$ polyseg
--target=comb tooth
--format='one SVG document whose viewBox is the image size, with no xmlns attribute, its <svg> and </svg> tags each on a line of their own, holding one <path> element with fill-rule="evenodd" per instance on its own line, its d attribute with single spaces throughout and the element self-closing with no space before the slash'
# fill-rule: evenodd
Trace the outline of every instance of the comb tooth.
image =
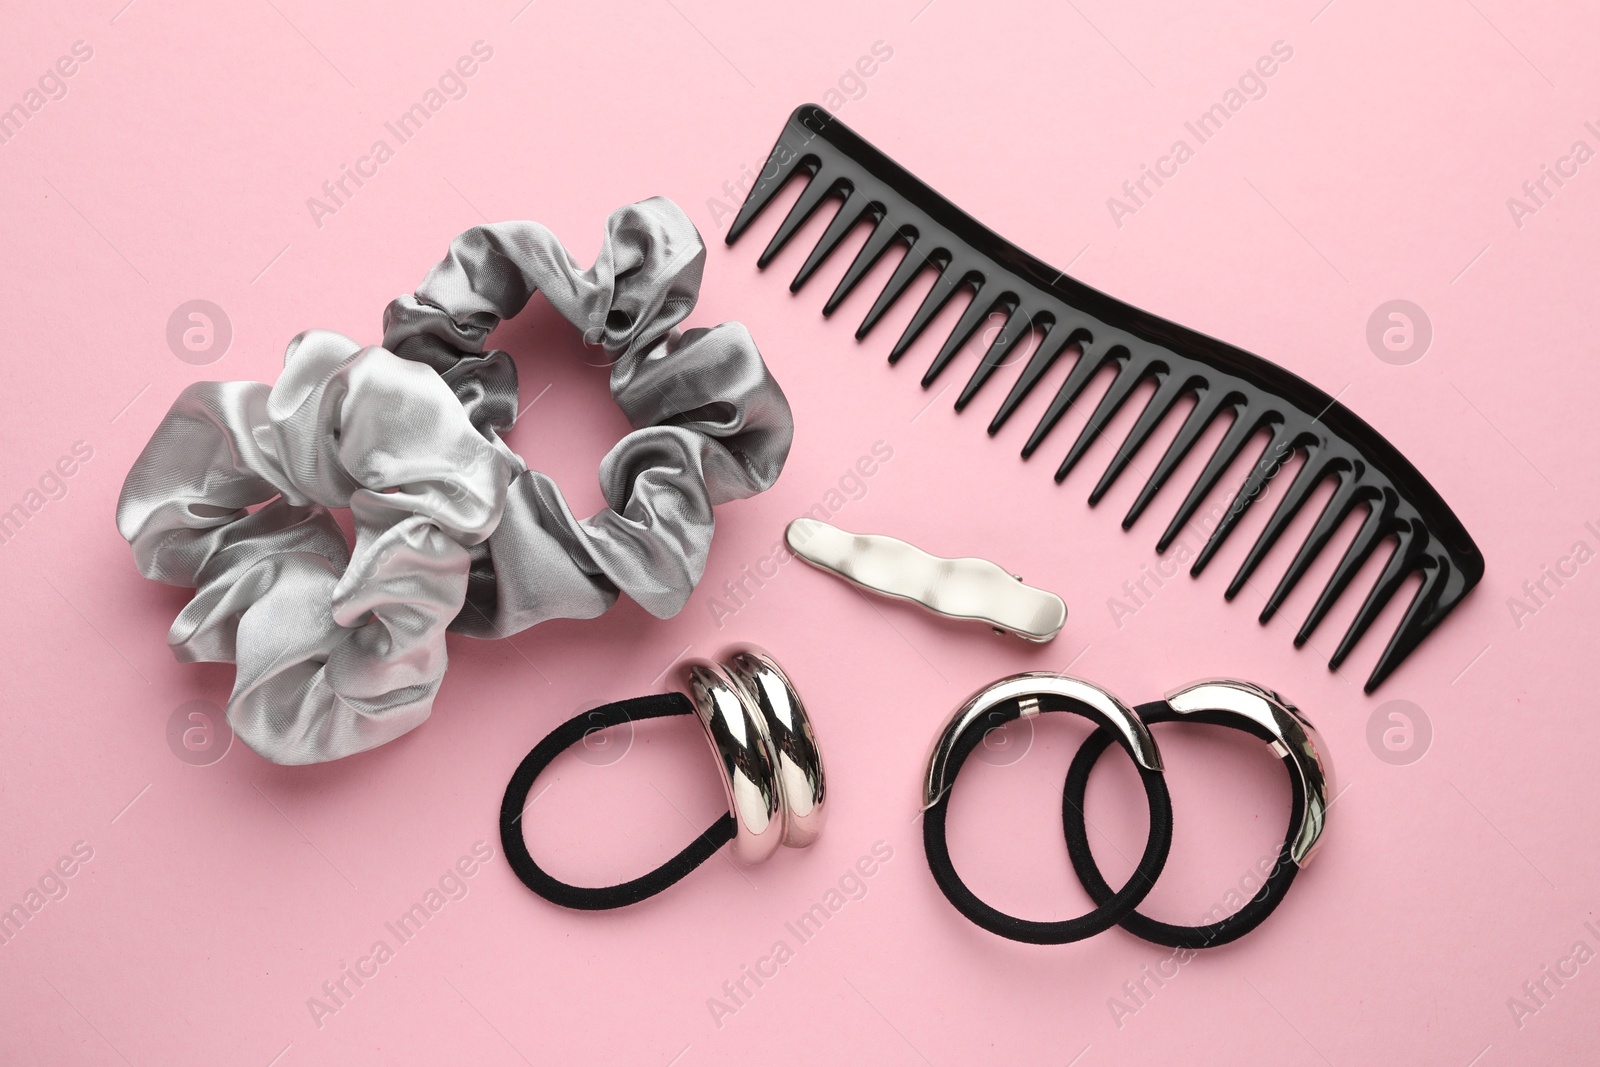
<svg viewBox="0 0 1600 1067">
<path fill-rule="evenodd" d="M 1399 534 L 1399 542 L 1330 659 L 1330 669 L 1338 669 L 1417 564 L 1415 551 L 1416 536 L 1408 529 Z"/>
<path fill-rule="evenodd" d="M 1122 521 L 1122 528 L 1127 529 L 1133 525 L 1198 439 L 1225 405 L 1222 399 L 1208 399 L 1202 385 L 1196 403 Z"/>
<path fill-rule="evenodd" d="M 1329 472 L 1327 464 L 1319 461 L 1316 444 L 1308 446 L 1306 459 L 1226 589 L 1224 598 L 1231 601 L 1243 587 L 1317 486 Z"/>
<path fill-rule="evenodd" d="M 1274 430 L 1261 455 L 1198 555 L 1191 569 L 1191 576 L 1198 576 L 1222 545 L 1288 456 L 1293 432 L 1285 425 L 1279 424 Z"/>
<path fill-rule="evenodd" d="M 780 192 L 796 169 L 804 168 L 814 176 L 818 165 L 816 157 L 793 151 L 780 139 L 760 173 L 764 175 L 772 170 L 775 176 L 770 179 L 762 177 L 752 188 L 731 226 L 725 239 L 727 244 L 732 245 Z"/>
<path fill-rule="evenodd" d="M 1319 596 L 1294 639 L 1295 647 L 1303 646 L 1381 540 L 1386 526 L 1386 511 L 1379 503 L 1375 502 L 1365 521 L 1343 556 L 1328 583 Z"/>
<path fill-rule="evenodd" d="M 1130 358 L 1119 370 L 1108 390 L 1099 402 L 1058 468 L 1054 477 L 1058 483 L 1064 480 L 1082 456 L 1094 442 L 1105 426 L 1117 413 L 1137 386 L 1147 375 L 1150 365 Z"/>
<path fill-rule="evenodd" d="M 875 210 L 868 196 L 859 190 L 852 190 L 846 198 L 791 283 L 790 292 L 797 292 L 846 237 L 857 222 Z"/>
<path fill-rule="evenodd" d="M 1185 391 L 1188 384 L 1185 379 L 1176 375 L 1168 374 L 1162 377 L 1157 389 L 1128 436 L 1121 445 L 1089 497 L 1090 506 L 1097 505 L 1161 421 L 1174 407 Z"/>
<path fill-rule="evenodd" d="M 1062 417 L 1088 383 L 1105 363 L 1108 357 L 1104 355 L 1094 354 L 1085 346 L 1075 365 L 1051 402 L 1046 412 L 1034 429 L 1024 446 L 1021 453 L 1024 458 L 1031 456 Z"/>
<path fill-rule="evenodd" d="M 857 340 L 864 339 L 882 316 L 904 293 L 922 270 L 929 267 L 942 272 L 949 264 L 937 248 L 927 254 L 920 253 L 914 240 L 887 283 L 862 321 L 855 334 Z"/>
<path fill-rule="evenodd" d="M 823 316 L 830 316 L 861 280 L 875 265 L 899 235 L 899 228 L 886 218 L 880 218 L 874 230 L 853 260 L 823 308 Z"/>
<path fill-rule="evenodd" d="M 1003 305 L 1009 314 L 1011 308 L 1006 295 L 997 300 L 982 300 L 984 287 L 980 286 L 923 377 L 921 384 L 925 387 L 931 385 L 965 345 L 992 310 Z"/>
<path fill-rule="evenodd" d="M 1215 486 L 1224 470 L 1237 456 L 1259 425 L 1256 420 L 1247 418 L 1248 411 L 1242 407 L 1238 410 L 1233 424 L 1226 433 L 1216 451 L 1207 463 L 1157 543 L 1157 553 L 1164 552 L 1191 518 L 1205 497 Z"/>
<path fill-rule="evenodd" d="M 1266 624 L 1285 601 L 1359 500 L 1357 481 L 1340 473 L 1340 483 L 1266 603 L 1259 617 L 1259 622 Z"/>
<path fill-rule="evenodd" d="M 1364 691 L 1370 693 L 1416 648 L 1449 609 L 1439 610 L 1439 589 L 1448 580 L 1450 563 L 1438 558 L 1435 566 L 1425 573 L 1422 584 L 1364 686 Z"/>
<path fill-rule="evenodd" d="M 1074 332 L 1058 321 L 1047 327 L 1033 355 L 989 424 L 988 433 L 992 436 L 998 432 L 1060 355 L 1072 342 Z"/>
<path fill-rule="evenodd" d="M 1026 307 L 1018 305 L 1011 312 L 1006 323 L 985 352 L 980 362 L 955 403 L 955 410 L 962 411 L 997 368 L 1003 364 L 1013 350 L 1030 335 L 1033 315 Z"/>
<path fill-rule="evenodd" d="M 810 218 L 825 200 L 837 191 L 839 183 L 820 171 L 814 175 L 773 236 L 757 261 L 758 268 L 765 269 L 793 236 Z"/>
<path fill-rule="evenodd" d="M 888 359 L 891 364 L 896 363 L 916 340 L 932 320 L 963 284 L 964 272 L 953 263 L 943 269 L 910 322 L 890 352 Z M 980 281 L 972 299 L 976 303 L 983 289 Z"/>
</svg>

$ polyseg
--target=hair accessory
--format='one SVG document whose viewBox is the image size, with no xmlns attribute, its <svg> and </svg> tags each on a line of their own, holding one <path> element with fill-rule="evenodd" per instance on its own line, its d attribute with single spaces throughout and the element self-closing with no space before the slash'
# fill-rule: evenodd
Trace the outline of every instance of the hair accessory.
<svg viewBox="0 0 1600 1067">
<path fill-rule="evenodd" d="M 1039 644 L 1056 638 L 1068 614 L 1064 601 L 1054 593 L 1030 586 L 991 561 L 972 557 L 951 559 L 934 556 L 904 541 L 882 535 L 852 534 L 817 519 L 803 517 L 792 520 L 786 529 L 786 542 L 793 553 L 808 563 L 871 592 L 916 603 L 930 611 L 951 618 L 985 622 L 995 629 Z"/>
<path fill-rule="evenodd" d="M 1297 873 L 1309 863 L 1322 839 L 1334 780 L 1326 748 L 1313 726 L 1295 708 L 1276 693 L 1245 682 L 1221 679 L 1199 682 L 1168 694 L 1166 700 L 1139 706 L 1136 710 L 1147 725 L 1184 721 L 1242 730 L 1266 741 L 1288 768 L 1293 798 L 1286 839 L 1260 891 L 1237 912 L 1201 926 L 1180 926 L 1153 920 L 1133 910 L 1118 924 L 1141 938 L 1167 947 L 1199 949 L 1230 943 L 1257 927 L 1281 903 Z M 1089 846 L 1083 806 L 1089 776 L 1100 755 L 1114 739 L 1101 728 L 1084 741 L 1071 765 L 1064 789 L 1063 818 L 1070 859 L 1080 880 L 1095 901 L 1108 900 L 1114 892 L 1101 875 Z"/>
<path fill-rule="evenodd" d="M 197 589 L 168 632 L 168 644 L 181 662 L 236 662 L 238 672 L 227 715 L 232 730 L 253 749 L 275 763 L 302 764 L 337 758 L 385 743 L 425 721 L 446 668 L 445 628 L 460 608 L 467 588 L 470 546 L 485 539 L 498 521 L 511 468 L 476 432 L 447 386 L 428 369 L 333 333 L 310 330 L 291 341 L 278 383 L 200 382 L 185 388 L 130 471 L 118 502 L 117 523 L 145 577 Z M 353 553 L 328 508 L 350 507 L 357 530 Z"/>
<path fill-rule="evenodd" d="M 507 786 L 500 812 L 501 845 L 515 873 L 533 892 L 563 907 L 585 910 L 604 910 L 635 904 L 675 884 L 729 841 L 734 858 L 748 865 L 763 862 L 781 846 L 807 848 L 821 833 L 826 816 L 823 768 L 812 727 L 793 685 L 770 655 L 747 644 L 724 650 L 719 664 L 696 658 L 679 665 L 679 681 L 687 692 L 662 694 L 617 702 L 573 718 L 542 740 L 522 761 Z M 610 887 L 578 887 L 556 880 L 540 868 L 529 853 L 519 824 L 535 779 L 557 756 L 591 732 L 630 721 L 694 713 L 705 731 L 723 779 L 730 810 L 669 862 L 637 879 Z"/>
<path fill-rule="evenodd" d="M 1060 944 L 1084 939 L 1112 927 L 1128 916 L 1149 893 L 1167 858 L 1171 840 L 1172 812 L 1161 761 L 1153 739 L 1134 712 L 1105 690 L 1083 680 L 1042 672 L 1029 672 L 1001 679 L 976 693 L 954 712 L 935 742 L 929 758 L 923 786 L 924 844 L 931 873 L 945 896 L 958 911 L 976 925 L 1008 939 L 1035 944 Z M 1122 889 L 1108 894 L 1091 913 L 1069 920 L 1043 921 L 1020 919 L 999 911 L 973 895 L 952 866 L 946 838 L 946 819 L 951 788 L 965 760 L 990 730 L 1012 720 L 1054 711 L 1071 712 L 1089 718 L 1125 749 L 1138 768 L 1149 806 L 1149 836 L 1136 870 Z"/>
<path fill-rule="evenodd" d="M 1041 944 L 1079 940 L 1117 924 L 1151 942 L 1173 947 L 1196 949 L 1230 943 L 1258 926 L 1281 902 L 1299 869 L 1307 864 L 1320 843 L 1331 799 L 1332 775 L 1325 748 L 1312 725 L 1283 697 L 1250 683 L 1223 679 L 1199 682 L 1168 693 L 1168 698 L 1129 709 L 1108 692 L 1080 680 L 1044 672 L 1007 677 L 979 691 L 955 712 L 935 742 L 924 779 L 924 841 L 931 873 L 950 902 L 973 923 L 1012 940 Z M 1098 724 L 1074 758 L 1063 791 L 1063 824 L 1071 864 L 1098 908 L 1082 918 L 1053 923 L 1019 919 L 994 910 L 971 893 L 953 869 L 945 837 L 949 790 L 963 763 L 988 730 L 1014 719 L 1053 710 L 1075 711 Z M 1235 913 L 1198 927 L 1175 926 L 1145 917 L 1136 911 L 1166 863 L 1172 829 L 1172 814 L 1160 756 L 1147 725 L 1172 721 L 1187 721 L 1239 729 L 1264 739 L 1289 768 L 1293 799 L 1286 842 L 1261 892 Z M 1088 777 L 1096 761 L 1114 741 L 1136 760 L 1150 805 L 1150 836 L 1137 870 L 1120 891 L 1106 883 L 1090 852 L 1083 807 Z"/>
<path fill-rule="evenodd" d="M 178 660 L 238 663 L 227 721 L 253 750 L 275 763 L 302 764 L 339 758 L 392 740 L 426 720 L 446 667 L 445 627 L 479 637 L 502 636 L 552 618 L 593 618 L 626 593 L 658 618 L 680 610 L 703 572 L 713 526 L 712 506 L 770 487 L 782 468 L 792 437 L 791 410 L 744 328 L 736 323 L 678 333 L 675 327 L 695 305 L 705 256 L 701 237 L 676 205 L 660 197 L 614 211 L 596 264 L 582 271 L 548 231 L 534 223 L 504 223 L 466 231 L 413 295 L 389 305 L 384 348 L 365 348 L 337 334 L 310 330 L 291 341 L 279 383 L 195 383 L 180 396 L 131 470 L 118 503 L 117 521 L 146 577 L 198 588 L 167 638 Z M 506 352 L 483 350 L 493 326 L 521 310 L 538 289 L 611 360 L 610 391 L 635 428 L 601 461 L 600 478 L 609 508 L 580 522 L 550 478 L 528 469 L 500 438 L 517 416 L 516 372 Z M 351 508 L 357 535 L 353 555 L 328 508 Z"/>
<path fill-rule="evenodd" d="M 699 233 L 675 203 L 659 197 L 618 209 L 608 218 L 605 239 L 593 266 L 583 271 L 549 230 L 533 221 L 476 226 L 456 238 L 413 295 L 398 297 L 384 312 L 384 347 L 436 370 L 453 389 L 475 425 L 514 470 L 501 522 L 487 541 L 475 549 L 466 609 L 451 628 L 478 637 L 503 637 L 552 618 L 595 618 L 613 605 L 620 590 L 660 619 L 681 611 L 704 571 L 714 526 L 712 506 L 754 495 L 771 486 L 784 466 L 794 432 L 790 407 L 743 325 L 734 322 L 679 333 L 675 328 L 696 305 L 706 253 Z M 579 521 L 551 477 L 528 468 L 501 438 L 517 417 L 517 373 L 508 353 L 484 348 L 498 323 L 519 313 L 537 291 L 610 360 L 610 393 L 634 427 L 602 460 L 599 474 L 608 508 Z"/>
<path fill-rule="evenodd" d="M 1271 438 L 1190 568 L 1200 574 L 1275 473 L 1298 451 L 1306 458 L 1224 593 L 1231 601 L 1319 485 L 1331 480 L 1334 493 L 1261 611 L 1260 622 L 1270 620 L 1347 517 L 1365 504 L 1366 517 L 1294 639 L 1297 647 L 1305 642 L 1380 543 L 1391 537 L 1397 544 L 1329 662 L 1336 669 L 1411 574 L 1421 574 L 1421 584 L 1365 685 L 1369 693 L 1426 637 L 1481 578 L 1485 564 L 1473 540 L 1439 494 L 1397 449 L 1336 399 L 1280 366 L 1116 300 L 1042 263 L 974 220 L 821 108 L 805 104 L 792 114 L 726 237 L 733 244 L 789 180 L 803 171 L 808 183 L 757 262 L 764 268 L 827 199 L 844 201 L 793 280 L 797 291 L 862 221 L 872 223 L 871 233 L 822 309 L 829 315 L 894 244 L 907 251 L 855 334 L 862 339 L 926 268 L 935 272 L 935 283 L 888 356 L 896 362 L 959 289 L 973 297 L 921 380 L 929 387 L 992 312 L 1008 318 L 954 403 L 960 411 L 1033 332 L 1039 343 L 988 426 L 996 434 L 1069 346 L 1082 352 L 1021 451 L 1029 457 L 1103 367 L 1115 367 L 1116 376 L 1054 474 L 1061 482 L 1141 383 L 1151 381 L 1156 390 L 1091 493 L 1091 504 L 1100 500 L 1162 421 L 1189 394 L 1196 402 L 1122 522 L 1130 527 L 1214 420 L 1229 415 L 1232 424 L 1158 541 L 1158 551 L 1166 551 L 1232 462 L 1260 431 Z"/>
</svg>

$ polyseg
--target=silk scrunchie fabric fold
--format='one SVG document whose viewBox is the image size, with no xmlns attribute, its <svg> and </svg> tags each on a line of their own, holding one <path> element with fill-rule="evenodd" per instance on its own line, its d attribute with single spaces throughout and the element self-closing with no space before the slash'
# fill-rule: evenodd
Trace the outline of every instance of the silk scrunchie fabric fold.
<svg viewBox="0 0 1600 1067">
<path fill-rule="evenodd" d="M 792 440 L 792 413 L 746 330 L 736 323 L 678 332 L 697 297 L 706 254 L 699 234 L 677 205 L 660 198 L 621 208 L 608 219 L 606 241 L 593 267 L 581 270 L 548 230 L 531 222 L 482 226 L 460 235 L 413 296 L 397 298 L 385 312 L 385 348 L 365 348 L 338 334 L 311 330 L 292 341 L 277 385 L 248 382 L 196 383 L 182 393 L 131 470 L 118 503 L 117 521 L 145 577 L 197 589 L 168 634 L 178 660 L 238 664 L 227 720 L 242 740 L 266 759 L 285 764 L 318 763 L 373 748 L 425 721 L 446 668 L 445 628 L 480 637 L 504 636 L 547 619 L 598 616 L 624 591 L 658 618 L 680 611 L 704 571 L 716 504 L 762 491 L 778 477 Z M 611 359 L 610 391 L 635 428 L 603 460 L 599 474 L 608 509 L 577 520 L 552 480 L 528 467 L 501 439 L 518 412 L 515 369 L 505 352 L 483 350 L 492 328 L 521 310 L 537 291 Z M 329 509 L 350 508 L 357 537 L 353 551 Z"/>
<path fill-rule="evenodd" d="M 480 432 L 520 472 L 508 489 L 504 516 L 489 540 L 475 547 L 467 606 L 451 628 L 478 637 L 504 636 L 553 618 L 594 618 L 624 593 L 660 619 L 679 612 L 703 573 L 714 526 L 712 506 L 760 492 L 774 483 L 788 454 L 794 429 L 790 407 L 744 327 L 736 322 L 679 333 L 675 328 L 696 304 L 705 262 L 705 244 L 687 216 L 670 200 L 655 198 L 618 209 L 608 219 L 604 244 L 593 266 L 582 270 L 549 230 L 533 222 L 512 222 L 475 227 L 458 236 L 413 295 L 396 298 L 385 311 L 384 347 L 432 368 L 449 383 Z M 609 387 L 613 397 L 634 427 L 603 459 L 598 473 L 608 508 L 580 521 L 550 477 L 527 467 L 501 440 L 516 414 L 516 373 L 505 351 L 483 351 L 495 326 L 521 312 L 536 291 L 611 359 Z"/>
<path fill-rule="evenodd" d="M 197 589 L 170 629 L 168 641 L 180 662 L 235 662 L 238 668 L 227 719 L 239 738 L 267 759 L 288 765 L 320 762 L 372 748 L 405 733 L 427 718 L 447 664 L 444 631 L 463 603 L 471 560 L 466 546 L 485 540 L 499 519 L 513 467 L 478 433 L 444 381 L 424 367 L 333 333 L 311 330 L 291 342 L 278 383 L 202 382 L 185 388 L 136 462 L 119 498 L 116 521 L 145 577 Z M 350 507 L 356 532 L 354 552 L 328 509 Z"/>
</svg>

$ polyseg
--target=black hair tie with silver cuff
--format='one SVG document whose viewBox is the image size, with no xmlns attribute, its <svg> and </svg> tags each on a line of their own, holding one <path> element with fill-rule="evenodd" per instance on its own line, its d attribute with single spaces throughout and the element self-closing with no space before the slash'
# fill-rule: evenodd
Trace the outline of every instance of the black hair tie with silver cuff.
<svg viewBox="0 0 1600 1067">
<path fill-rule="evenodd" d="M 1283 697 L 1250 683 L 1228 680 L 1203 681 L 1172 692 L 1165 699 L 1130 709 L 1107 691 L 1078 679 L 1040 672 L 1007 677 L 977 692 L 953 714 L 934 745 L 924 781 L 924 842 L 931 874 L 952 905 L 973 923 L 1003 937 L 1038 945 L 1076 941 L 1117 925 L 1151 942 L 1175 948 L 1197 949 L 1227 944 L 1258 926 L 1280 904 L 1299 869 L 1311 859 L 1325 826 L 1333 780 L 1326 750 L 1312 725 Z M 1063 823 L 1071 864 L 1098 908 L 1076 919 L 1050 922 L 1020 919 L 997 911 L 973 895 L 953 869 L 945 834 L 949 794 L 962 764 L 990 728 L 1043 711 L 1074 711 L 1098 723 L 1073 760 L 1063 789 Z M 1135 910 L 1155 884 L 1167 858 L 1172 832 L 1172 813 L 1160 755 L 1148 724 L 1183 721 L 1240 729 L 1266 741 L 1289 769 L 1293 799 L 1286 840 L 1261 892 L 1237 912 L 1204 926 L 1184 927 L 1153 920 Z M 1138 867 L 1120 891 L 1107 884 L 1090 852 L 1083 806 L 1088 777 L 1100 755 L 1114 742 L 1128 752 L 1138 767 L 1150 807 L 1149 837 Z"/>
<path fill-rule="evenodd" d="M 678 882 L 730 841 L 734 859 L 749 865 L 767 860 L 780 846 L 806 847 L 819 837 L 825 818 L 824 774 L 814 732 L 793 684 L 769 654 L 745 644 L 724 650 L 718 663 L 697 659 L 684 662 L 677 673 L 685 691 L 621 700 L 581 714 L 554 730 L 528 753 L 508 783 L 499 815 L 502 846 L 514 873 L 535 893 L 560 906 L 581 910 L 607 910 L 639 903 Z M 730 809 L 674 857 L 648 874 L 611 887 L 578 887 L 554 879 L 537 864 L 527 849 L 520 823 L 534 782 L 556 757 L 594 731 L 634 721 L 683 714 L 697 715 L 717 759 Z"/>
<path fill-rule="evenodd" d="M 1135 710 L 1146 725 L 1185 721 L 1240 730 L 1265 740 L 1288 769 L 1292 799 L 1286 839 L 1261 889 L 1238 911 L 1205 925 L 1185 926 L 1156 921 L 1134 910 L 1118 921 L 1124 929 L 1152 943 L 1174 948 L 1200 949 L 1228 944 L 1254 929 L 1282 902 L 1300 869 L 1309 862 L 1319 842 L 1330 800 L 1332 773 L 1326 750 L 1312 725 L 1276 693 L 1237 681 L 1200 682 L 1169 694 L 1166 700 L 1140 705 Z M 1088 779 L 1098 759 L 1115 738 L 1102 727 L 1085 740 L 1071 764 L 1063 792 L 1063 821 L 1070 859 L 1080 881 L 1095 901 L 1106 901 L 1115 893 L 1102 876 L 1090 850 L 1083 807 Z"/>
<path fill-rule="evenodd" d="M 1045 673 L 1027 673 L 1004 679 L 975 694 L 953 716 L 935 745 L 924 783 L 924 843 L 930 869 L 941 890 L 954 907 L 976 925 L 1006 938 L 1033 944 L 1061 944 L 1084 939 L 1112 927 L 1133 911 L 1150 891 L 1169 854 L 1172 828 L 1171 806 L 1158 751 L 1143 724 L 1132 711 L 1106 691 L 1081 680 Z M 1148 842 L 1136 870 L 1121 890 L 1108 893 L 1093 911 L 1074 919 L 1053 921 L 1024 920 L 999 911 L 972 894 L 955 870 L 947 850 L 946 819 L 950 793 L 961 766 L 988 730 L 1013 719 L 1050 711 L 1068 711 L 1087 717 L 1123 746 L 1138 767 L 1150 810 Z"/>
</svg>

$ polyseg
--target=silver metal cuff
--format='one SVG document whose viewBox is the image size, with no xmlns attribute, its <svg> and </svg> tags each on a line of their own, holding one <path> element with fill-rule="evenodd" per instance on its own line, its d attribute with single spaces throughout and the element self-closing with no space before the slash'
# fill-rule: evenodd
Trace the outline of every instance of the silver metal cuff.
<svg viewBox="0 0 1600 1067">
<path fill-rule="evenodd" d="M 1307 866 L 1319 846 L 1333 792 L 1333 772 L 1327 748 L 1314 727 L 1297 708 L 1275 692 L 1248 682 L 1229 679 L 1207 679 L 1170 691 L 1165 699 L 1174 712 L 1184 715 L 1206 712 L 1236 719 L 1264 728 L 1273 739 L 1269 744 L 1276 755 L 1289 761 L 1305 794 L 1304 810 L 1289 836 L 1291 858 L 1300 869 Z"/>
<path fill-rule="evenodd" d="M 690 699 L 715 756 L 736 826 L 730 852 L 741 863 L 756 864 L 770 858 L 779 846 L 807 847 L 819 837 L 825 821 L 825 777 L 814 731 L 792 682 L 769 654 L 754 646 L 736 645 L 721 652 L 719 663 L 697 658 L 684 661 L 678 668 L 678 680 Z"/>
<path fill-rule="evenodd" d="M 930 808 L 942 798 L 953 780 L 950 759 L 962 737 L 980 724 L 990 710 L 1009 701 L 1020 701 L 1024 715 L 1040 712 L 1039 697 L 1056 697 L 1075 702 L 1097 712 L 1116 733 L 1140 767 L 1160 772 L 1164 769 L 1159 752 L 1147 728 L 1134 711 L 1109 692 L 1084 680 L 1049 672 L 1028 672 L 1003 678 L 977 691 L 954 712 L 936 739 L 928 757 L 923 789 L 923 810 Z"/>
</svg>

